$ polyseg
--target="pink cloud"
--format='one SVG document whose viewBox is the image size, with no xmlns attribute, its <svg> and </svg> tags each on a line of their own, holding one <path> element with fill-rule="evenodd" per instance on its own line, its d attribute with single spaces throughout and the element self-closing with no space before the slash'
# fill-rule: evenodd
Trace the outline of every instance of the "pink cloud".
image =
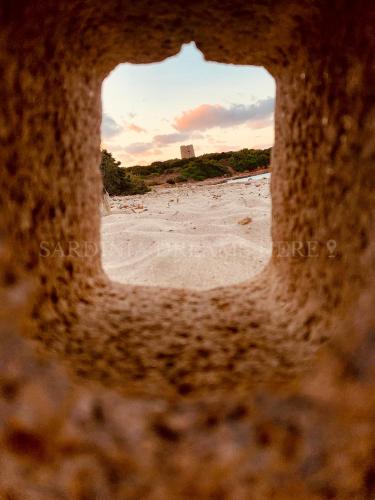
<svg viewBox="0 0 375 500">
<path fill-rule="evenodd" d="M 129 154 L 134 155 L 140 154 L 144 154 L 151 150 L 153 147 L 153 143 L 149 142 L 137 142 L 135 143 L 129 144 L 128 146 L 124 147 L 124 151 Z"/>
<path fill-rule="evenodd" d="M 261 129 L 266 128 L 272 126 L 273 122 L 272 117 L 266 119 L 252 122 L 249 123 L 249 127 L 253 129 Z"/>
<path fill-rule="evenodd" d="M 108 113 L 103 113 L 101 128 L 102 136 L 105 139 L 112 139 L 116 136 L 120 134 L 125 130 L 127 130 L 138 133 L 146 132 L 146 130 L 139 126 L 134 123 L 129 122 L 129 123 L 125 122 L 119 123 L 112 117 Z"/>
<path fill-rule="evenodd" d="M 236 104 L 226 107 L 219 105 L 203 104 L 193 109 L 183 112 L 181 116 L 176 117 L 174 124 L 175 129 L 181 132 L 200 130 L 206 130 L 215 127 L 225 128 L 242 124 L 247 123 L 251 126 L 252 122 L 256 127 L 260 122 L 269 121 L 271 124 L 274 108 L 274 98 L 267 98 L 256 102 L 250 105 Z"/>
<path fill-rule="evenodd" d="M 171 133 L 167 134 L 155 135 L 153 139 L 154 143 L 160 145 L 165 145 L 172 144 L 178 142 L 182 142 L 188 138 L 190 134 L 184 133 Z"/>
<path fill-rule="evenodd" d="M 138 133 L 146 132 L 147 131 L 143 128 L 133 123 L 128 123 L 126 126 L 128 130 Z"/>
</svg>

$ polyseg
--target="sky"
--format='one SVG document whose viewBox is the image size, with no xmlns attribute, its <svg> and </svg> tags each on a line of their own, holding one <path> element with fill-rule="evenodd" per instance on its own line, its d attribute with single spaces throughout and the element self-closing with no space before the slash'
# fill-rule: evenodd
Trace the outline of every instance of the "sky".
<svg viewBox="0 0 375 500">
<path fill-rule="evenodd" d="M 116 67 L 103 83 L 102 96 L 103 115 L 102 120 L 102 147 L 111 152 L 116 159 L 122 161 L 122 166 L 145 165 L 157 161 L 180 157 L 180 145 L 193 144 L 196 155 L 249 148 L 268 148 L 274 144 L 274 112 L 275 83 L 270 74 L 262 67 L 230 65 L 205 61 L 203 56 L 193 43 L 183 45 L 180 53 L 159 63 L 137 65 L 133 64 L 122 64 Z"/>
</svg>

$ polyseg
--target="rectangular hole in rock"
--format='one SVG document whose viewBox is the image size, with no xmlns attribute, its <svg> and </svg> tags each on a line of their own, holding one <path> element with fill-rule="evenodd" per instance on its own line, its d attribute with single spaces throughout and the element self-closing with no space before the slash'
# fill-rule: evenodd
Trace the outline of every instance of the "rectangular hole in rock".
<svg viewBox="0 0 375 500">
<path fill-rule="evenodd" d="M 128 284 L 162 286 L 203 290 L 238 283 L 251 278 L 263 268 L 271 254 L 271 236 L 270 155 L 274 137 L 274 116 L 275 82 L 271 75 L 263 68 L 222 64 L 206 61 L 192 42 L 182 47 L 179 54 L 160 63 L 143 65 L 121 64 L 109 75 L 103 84 L 102 153 L 101 168 L 105 186 L 110 196 L 104 195 L 102 206 L 102 262 L 104 270 L 112 280 Z M 193 145 L 193 152 L 187 147 L 183 153 L 179 147 Z"/>
</svg>

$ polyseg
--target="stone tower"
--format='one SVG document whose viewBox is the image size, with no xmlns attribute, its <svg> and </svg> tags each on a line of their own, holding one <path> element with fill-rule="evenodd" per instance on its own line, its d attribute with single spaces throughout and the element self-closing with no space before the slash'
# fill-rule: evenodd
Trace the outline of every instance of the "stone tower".
<svg viewBox="0 0 375 500">
<path fill-rule="evenodd" d="M 182 159 L 187 159 L 196 157 L 195 156 L 195 154 L 193 145 L 187 145 L 185 146 L 180 146 L 181 156 Z"/>
</svg>

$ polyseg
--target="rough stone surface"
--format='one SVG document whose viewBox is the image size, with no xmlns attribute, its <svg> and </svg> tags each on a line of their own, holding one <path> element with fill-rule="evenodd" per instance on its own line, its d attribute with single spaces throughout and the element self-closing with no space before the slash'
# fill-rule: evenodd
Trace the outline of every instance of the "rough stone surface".
<svg viewBox="0 0 375 500">
<path fill-rule="evenodd" d="M 371 498 L 375 496 L 374 440 L 374 359 L 375 233 L 374 229 L 375 17 L 373 2 L 266 1 L 240 2 L 146 2 L 72 0 L 67 2 L 17 0 L 0 4 L 0 105 L 0 153 L 2 161 L 0 219 L 0 493 L 6 498 L 88 498 L 298 498 Z M 194 39 L 209 61 L 264 65 L 277 81 L 276 136 L 272 162 L 273 256 L 266 270 L 249 283 L 205 292 L 125 286 L 109 282 L 101 270 L 99 246 L 99 200 L 100 91 L 103 78 L 120 62 L 149 63 L 179 52 L 181 44 Z"/>
</svg>

